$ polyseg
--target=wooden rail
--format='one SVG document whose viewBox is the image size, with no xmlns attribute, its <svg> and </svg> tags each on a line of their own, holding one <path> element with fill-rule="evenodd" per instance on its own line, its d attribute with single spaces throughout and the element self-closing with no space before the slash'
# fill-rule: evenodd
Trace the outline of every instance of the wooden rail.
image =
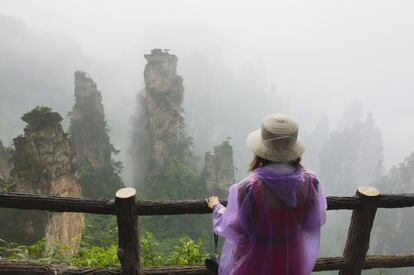
<svg viewBox="0 0 414 275">
<path fill-rule="evenodd" d="M 41 210 L 47 210 L 55 212 L 78 212 L 96 214 L 117 215 L 118 211 L 114 204 L 114 200 L 106 199 L 77 198 L 27 194 L 25 193 L 0 193 L 0 207 L 7 208 Z M 136 201 L 134 213 L 141 216 L 158 215 L 202 214 L 212 213 L 203 200 L 158 201 L 143 201 Z M 378 208 L 401 208 L 414 206 L 414 193 L 409 194 L 387 195 L 381 195 L 378 204 Z M 358 209 L 361 203 L 361 199 L 357 197 L 339 197 L 327 196 L 328 210 L 351 210 Z M 222 200 L 221 202 L 226 205 L 228 201 Z"/>
<path fill-rule="evenodd" d="M 102 199 L 98 199 L 65 197 L 38 195 L 23 193 L 13 193 L 0 193 L 0 207 L 20 209 L 43 210 L 47 210 L 55 212 L 77 212 L 97 214 L 104 214 L 117 215 L 118 213 L 114 204 L 114 200 Z"/>
<path fill-rule="evenodd" d="M 121 269 L 109 268 L 74 268 L 45 265 L 38 265 L 30 263 L 20 263 L 0 261 L 0 274 L 127 274 L 210 274 L 203 266 L 145 268 L 139 269 L 139 246 L 137 222 L 138 216 L 159 215 L 206 214 L 211 212 L 203 200 L 171 201 L 135 201 L 135 191 L 131 188 L 123 188 L 117 192 L 115 200 L 103 199 L 78 198 L 37 195 L 22 193 L 0 193 L 0 207 L 7 208 L 39 210 L 46 210 L 56 212 L 76 212 L 111 215 L 117 215 L 119 238 L 118 257 L 121 263 Z M 328 210 L 353 210 L 347 241 L 343 257 L 335 257 L 319 258 L 313 271 L 338 270 L 340 275 L 349 275 L 360 274 L 362 269 L 403 267 L 414 266 L 414 254 L 381 256 L 367 256 L 366 253 L 368 249 L 371 230 L 377 208 L 398 208 L 414 206 L 414 194 L 400 194 L 382 195 L 378 194 L 372 195 L 375 190 L 371 187 L 359 187 L 355 197 L 327 197 Z M 226 206 L 226 201 L 221 202 Z"/>
<path fill-rule="evenodd" d="M 47 275 L 45 274 L 58 275 L 79 275 L 83 274 L 94 275 L 103 275 L 122 274 L 122 271 L 118 268 L 98 268 L 76 267 L 72 267 L 52 265 L 43 265 L 27 262 L 14 262 L 0 261 L 0 275 L 12 275 L 17 274 L 21 275 L 38 274 Z M 364 262 L 363 269 L 382 268 L 409 267 L 414 265 L 414 254 L 405 254 L 401 255 L 385 256 L 374 255 L 366 257 Z M 193 266 L 172 266 L 162 267 L 142 268 L 138 274 L 150 275 L 183 274 L 191 274 L 198 275 L 211 274 L 202 266 L 195 265 Z M 326 271 L 339 270 L 347 263 L 343 257 L 327 257 L 318 259 L 314 268 L 314 271 Z"/>
<path fill-rule="evenodd" d="M 343 275 L 347 274 L 352 275 L 360 274 L 362 269 L 369 246 L 371 230 L 374 221 L 380 195 L 379 191 L 375 188 L 371 187 L 359 187 L 357 191 L 356 196 L 361 200 L 359 210 L 353 211 L 349 228 L 348 235 L 344 251 L 344 257 L 346 264 L 342 266 L 339 275 Z"/>
</svg>

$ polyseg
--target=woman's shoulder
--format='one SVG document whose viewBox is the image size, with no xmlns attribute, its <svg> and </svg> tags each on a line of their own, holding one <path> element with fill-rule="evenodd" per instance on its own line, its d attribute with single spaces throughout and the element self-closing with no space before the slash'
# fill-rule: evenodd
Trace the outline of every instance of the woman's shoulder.
<svg viewBox="0 0 414 275">
<path fill-rule="evenodd" d="M 307 180 L 306 180 L 309 184 L 314 186 L 318 191 L 320 184 L 317 174 L 313 171 L 309 169 L 305 168 L 302 168 L 305 175 L 305 180 L 307 177 Z"/>
<path fill-rule="evenodd" d="M 244 199 L 247 194 L 251 189 L 253 185 L 256 180 L 253 172 L 251 174 L 234 184 L 230 187 L 229 194 L 237 194 L 238 202 L 239 205 L 241 205 Z"/>
<path fill-rule="evenodd" d="M 302 170 L 305 175 L 312 177 L 316 179 L 317 178 L 317 174 L 313 171 L 307 168 L 304 168 L 303 166 Z"/>
<path fill-rule="evenodd" d="M 234 183 L 230 186 L 230 190 L 233 189 L 237 189 L 244 188 L 250 186 L 251 186 L 252 183 L 257 180 L 257 177 L 253 174 L 255 173 L 252 173 L 250 174 L 241 180 L 238 181 Z"/>
</svg>

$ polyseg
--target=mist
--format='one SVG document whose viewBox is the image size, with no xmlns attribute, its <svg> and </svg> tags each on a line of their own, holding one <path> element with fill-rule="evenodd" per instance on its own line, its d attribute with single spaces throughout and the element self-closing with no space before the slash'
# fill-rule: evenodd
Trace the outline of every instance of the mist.
<svg viewBox="0 0 414 275">
<path fill-rule="evenodd" d="M 223 80 L 232 83 L 247 69 L 259 66 L 263 73 L 261 84 L 269 89 L 275 84 L 277 94 L 289 96 L 290 101 L 289 112 L 302 122 L 302 129 L 310 131 L 322 115 L 328 116 L 334 129 L 348 103 L 356 99 L 363 103 L 365 110 L 372 112 L 383 136 L 384 150 L 384 161 L 387 167 L 400 162 L 414 148 L 413 130 L 408 127 L 412 113 L 410 93 L 414 86 L 411 76 L 414 56 L 411 50 L 414 44 L 412 25 L 414 20 L 409 12 L 414 4 L 409 1 L 355 1 L 339 2 L 321 1 L 265 2 L 228 1 L 224 3 L 217 1 L 202 2 L 186 1 L 121 1 L 116 3 L 109 1 L 6 1 L 0 3 L 0 14 L 22 20 L 26 27 L 44 36 L 33 41 L 44 41 L 43 49 L 45 53 L 58 49 L 73 53 L 72 67 L 85 70 L 96 79 L 102 93 L 114 144 L 125 152 L 127 141 L 128 121 L 133 111 L 135 95 L 143 85 L 142 73 L 145 61 L 142 56 L 154 47 L 168 48 L 179 57 L 178 71 L 184 78 L 186 102 L 200 93 L 191 78 L 195 70 L 203 74 L 212 74 L 226 70 L 236 78 Z M 251 98 L 263 96 L 252 87 L 249 92 L 238 96 L 238 101 L 249 102 Z M 65 85 L 54 93 L 69 99 L 71 95 L 70 81 L 66 81 Z M 201 67 L 194 53 L 201 53 L 211 64 L 208 72 Z M 64 71 L 64 61 L 54 60 L 53 70 Z M 30 53 L 36 45 L 27 42 L 21 46 L 23 52 Z M 32 96 L 20 103 L 34 106 L 39 103 Z M 1 138 L 10 141 L 11 136 L 1 132 Z M 191 105 L 186 103 L 186 113 L 192 113 Z M 258 111 L 261 106 L 251 106 Z M 49 38 L 59 45 L 53 45 Z M 68 80 L 73 76 L 67 73 Z M 14 96 L 7 94 L 8 99 Z"/>
<path fill-rule="evenodd" d="M 14 138 L 23 132 L 24 124 L 19 117 L 38 105 L 50 106 L 64 117 L 64 127 L 68 127 L 69 119 L 65 116 L 73 107 L 74 73 L 78 69 L 87 72 L 96 82 L 102 96 L 106 119 L 112 144 L 122 152 L 116 158 L 124 163 L 123 179 L 126 185 L 133 186 L 133 166 L 130 155 L 133 116 L 141 111 L 137 96 L 145 86 L 143 73 L 146 62 L 143 56 L 155 48 L 167 49 L 178 58 L 178 74 L 184 78 L 184 116 L 188 135 L 194 138 L 195 152 L 201 156 L 228 137 L 233 145 L 237 179 L 243 178 L 252 155 L 245 145 L 245 139 L 250 132 L 260 127 L 261 119 L 268 113 L 283 112 L 292 115 L 300 124 L 300 135 L 308 146 L 303 161 L 309 168 L 322 173 L 320 182 L 328 181 L 327 195 L 353 195 L 357 186 L 374 183 L 405 160 L 414 150 L 414 128 L 412 127 L 414 91 L 414 22 L 412 1 L 218 1 L 139 1 L 79 0 L 67 1 L 45 0 L 2 0 L 0 5 L 0 140 L 8 147 Z M 344 144 L 356 141 L 361 145 L 355 150 L 369 154 L 352 176 L 347 178 L 348 166 L 344 165 L 344 176 L 339 180 L 330 174 L 332 158 L 341 162 L 351 155 Z"/>
</svg>

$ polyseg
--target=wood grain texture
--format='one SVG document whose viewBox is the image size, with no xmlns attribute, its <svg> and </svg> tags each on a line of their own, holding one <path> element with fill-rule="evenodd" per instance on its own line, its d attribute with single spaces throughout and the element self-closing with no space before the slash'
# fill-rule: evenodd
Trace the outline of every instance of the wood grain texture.
<svg viewBox="0 0 414 275">
<path fill-rule="evenodd" d="M 77 212 L 99 214 L 110 214 L 115 215 L 118 213 L 114 205 L 114 199 L 102 199 L 80 198 L 65 197 L 37 195 L 22 193 L 0 193 L 0 207 L 22 209 L 45 210 L 56 212 Z M 147 215 L 170 215 L 193 214 L 206 214 L 211 213 L 211 209 L 208 208 L 204 200 L 181 200 L 179 201 L 137 201 L 134 213 L 137 215 L 149 216 Z M 378 204 L 378 208 L 391 208 L 414 207 L 414 194 L 409 194 L 403 194 L 381 195 Z M 329 196 L 327 198 L 328 210 L 335 210 L 358 209 L 361 205 L 361 200 L 357 197 L 341 197 Z M 228 201 L 222 200 L 222 204 L 226 205 Z"/>
<path fill-rule="evenodd" d="M 20 193 L 0 193 L 0 207 L 23 209 L 44 210 L 56 212 L 76 212 L 100 214 L 117 215 L 119 238 L 119 245 L 118 256 L 122 265 L 123 274 L 210 274 L 201 266 L 171 267 L 144 268 L 138 272 L 139 268 L 139 246 L 137 222 L 137 215 L 169 215 L 192 214 L 204 214 L 211 213 L 204 200 L 176 201 L 141 201 L 135 202 L 135 191 L 131 188 L 124 188 L 118 193 L 119 197 L 114 200 L 49 196 Z M 318 258 L 314 271 L 335 270 L 341 270 L 339 274 L 360 274 L 360 270 L 381 267 L 385 268 L 414 266 L 414 254 L 377 256 L 365 256 L 369 246 L 370 233 L 377 208 L 398 208 L 414 206 L 414 194 L 402 194 L 380 195 L 378 191 L 369 187 L 359 188 L 355 197 L 327 197 L 328 210 L 354 209 L 343 257 Z M 121 274 L 121 269 L 107 268 L 79 268 L 31 264 L 33 263 L 20 263 L 0 262 L 0 274 L 116 274 Z M 221 202 L 226 205 L 226 201 Z"/>
<path fill-rule="evenodd" d="M 68 267 L 52 265 L 44 265 L 21 262 L 14 262 L 0 261 L 0 275 L 30 274 L 61 275 L 81 275 L 85 274 L 92 275 L 120 275 L 122 270 L 115 268 L 97 268 L 75 267 Z M 363 265 L 363 269 L 382 268 L 390 268 L 414 266 L 414 254 L 403 254 L 401 255 L 390 255 L 386 256 L 374 255 L 367 256 Z M 212 274 L 206 270 L 204 266 L 166 266 L 164 267 L 158 267 L 144 268 L 137 274 L 150 275 L 182 274 L 193 275 L 207 275 Z M 340 269 L 345 263 L 344 257 L 327 257 L 325 258 L 318 258 L 317 262 L 314 268 L 315 272 L 321 271 L 336 270 Z"/>
<path fill-rule="evenodd" d="M 346 243 L 343 255 L 346 263 L 340 270 L 339 275 L 357 275 L 361 274 L 366 254 L 369 248 L 371 231 L 380 197 L 378 190 L 372 187 L 359 187 L 355 195 L 361 200 L 361 205 L 359 209 L 353 210 Z"/>
<path fill-rule="evenodd" d="M 137 225 L 138 217 L 134 213 L 135 207 L 135 190 L 131 188 L 122 188 L 116 193 L 115 206 L 118 211 L 117 219 L 118 231 L 118 249 L 117 253 L 121 266 L 122 273 L 126 275 L 134 275 L 138 274 L 139 266 L 139 253 L 138 230 Z"/>
<path fill-rule="evenodd" d="M 109 214 L 113 215 L 117 214 L 116 208 L 114 206 L 114 200 L 104 199 L 79 198 L 69 197 L 49 196 L 37 194 L 17 193 L 0 193 L 0 207 L 21 209 L 44 210 L 55 212 L 77 212 L 84 213 L 105 214 Z"/>
</svg>

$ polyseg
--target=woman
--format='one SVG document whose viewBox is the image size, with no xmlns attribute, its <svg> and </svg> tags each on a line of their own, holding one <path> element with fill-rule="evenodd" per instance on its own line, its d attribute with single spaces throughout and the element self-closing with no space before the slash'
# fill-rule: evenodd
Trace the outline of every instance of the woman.
<svg viewBox="0 0 414 275">
<path fill-rule="evenodd" d="M 264 118 L 261 129 L 255 131 L 248 136 L 247 145 L 255 155 L 249 169 L 252 173 L 246 178 L 230 187 L 227 207 L 222 206 L 217 197 L 211 197 L 206 199 L 208 206 L 213 209 L 213 231 L 226 239 L 221 254 L 219 268 L 219 275 L 248 275 L 252 274 L 293 275 L 307 275 L 311 273 L 319 253 L 320 233 L 321 226 L 325 223 L 326 199 L 314 173 L 303 168 L 300 163 L 301 157 L 304 151 L 304 145 L 298 137 L 298 124 L 287 115 L 279 114 L 273 114 Z"/>
</svg>

